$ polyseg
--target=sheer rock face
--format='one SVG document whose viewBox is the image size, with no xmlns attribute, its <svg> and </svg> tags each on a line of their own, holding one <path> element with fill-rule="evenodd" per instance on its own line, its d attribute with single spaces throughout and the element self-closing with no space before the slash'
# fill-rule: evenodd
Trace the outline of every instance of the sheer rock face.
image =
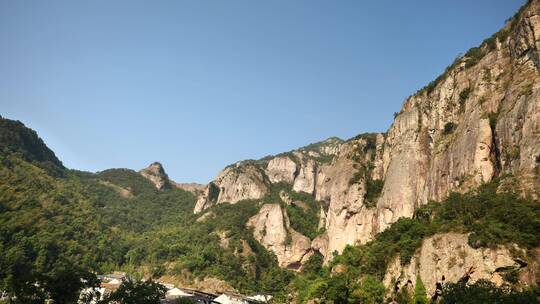
<svg viewBox="0 0 540 304">
<path fill-rule="evenodd" d="M 281 157 L 277 157 L 273 158 L 269 161 L 266 169 L 266 173 L 271 183 L 285 182 L 290 184 L 294 181 L 296 174 L 297 170 L 297 166 L 295 162 L 291 158 L 287 156 L 283 156 Z"/>
<path fill-rule="evenodd" d="M 535 195 L 540 188 L 535 155 L 540 155 L 540 110 L 538 49 L 540 32 L 539 14 L 540 10 L 539 1 L 534 1 L 517 20 L 514 29 L 506 28 L 510 31 L 508 40 L 496 43 L 493 50 L 488 51 L 486 45 L 486 54 L 475 66 L 466 67 L 467 58 L 461 59 L 431 91 L 426 90 L 409 97 L 388 132 L 384 148 L 385 185 L 377 207 L 381 213 L 378 220 L 380 231 L 401 217 L 411 217 L 416 207 L 429 201 L 444 199 L 450 191 L 466 191 L 492 179 L 496 175 L 511 173 L 519 177 L 523 186 L 523 191 Z"/>
<path fill-rule="evenodd" d="M 365 181 L 363 177 L 355 180 L 354 176 L 359 170 L 358 166 L 371 160 L 372 154 L 363 153 L 368 142 L 362 138 L 357 140 L 352 140 L 342 145 L 337 155 L 332 163 L 324 165 L 317 172 L 315 194 L 316 199 L 325 203 L 327 207 L 324 216 L 324 224 L 326 237 L 317 239 L 318 247 L 325 249 L 319 251 L 327 260 L 331 258 L 334 251 L 341 252 L 347 244 L 362 243 L 372 238 L 374 231 L 373 219 L 377 209 L 367 207 L 364 203 L 364 198 L 366 194 Z M 328 240 L 327 244 L 319 245 L 324 240 Z"/>
<path fill-rule="evenodd" d="M 321 252 L 328 261 L 334 251 L 341 252 L 347 244 L 365 243 L 401 217 L 412 217 L 417 208 L 431 200 L 443 200 L 452 191 L 465 192 L 500 176 L 511 174 L 518 179 L 517 187 L 523 194 L 537 197 L 540 192 L 540 52 L 540 0 L 534 0 L 519 15 L 513 24 L 505 27 L 506 34 L 479 48 L 484 55 L 475 59 L 464 57 L 457 60 L 436 82 L 408 98 L 387 133 L 355 138 L 346 142 L 329 140 L 271 158 L 237 165 L 241 173 L 233 173 L 226 170 L 212 183 L 219 194 L 212 198 L 212 191 L 208 191 L 199 198 L 196 211 L 206 208 L 215 202 L 234 201 L 243 198 L 259 199 L 274 182 L 285 182 L 291 184 L 293 191 L 311 193 L 322 205 L 319 225 L 327 231 L 312 242 L 313 249 Z M 380 195 L 367 206 L 366 198 L 368 193 L 367 178 L 384 181 Z M 368 169 L 368 174 L 358 175 L 361 168 Z M 255 167 L 244 172 L 249 165 Z"/>
<path fill-rule="evenodd" d="M 311 254 L 311 240 L 297 232 L 290 227 L 289 219 L 286 213 L 279 204 L 266 204 L 262 206 L 260 211 L 248 221 L 247 226 L 254 228 L 254 237 L 267 249 L 276 255 L 280 266 L 298 270 L 302 263 L 308 259 Z"/>
<path fill-rule="evenodd" d="M 469 273 L 471 283 L 480 279 L 489 280 L 500 286 L 504 281 L 503 275 L 505 270 L 525 267 L 522 261 L 515 259 L 509 250 L 505 248 L 484 248 L 474 249 L 467 244 L 467 234 L 447 233 L 433 236 L 424 240 L 420 249 L 407 265 L 402 266 L 398 256 L 391 262 L 385 275 L 384 282 L 386 286 L 396 286 L 401 289 L 410 281 L 413 287 L 416 283 L 416 278 L 419 274 L 430 296 L 435 293 L 437 283 L 455 283 Z M 517 246 L 514 250 L 521 251 Z"/>
<path fill-rule="evenodd" d="M 158 162 L 154 162 L 149 166 L 138 173 L 153 183 L 158 190 L 171 189 L 171 183 L 162 165 Z"/>
<path fill-rule="evenodd" d="M 206 186 L 204 191 L 199 196 L 193 213 L 198 213 L 214 204 L 223 202 L 234 203 L 246 199 L 260 199 L 267 193 L 271 184 L 281 182 L 292 184 L 295 191 L 314 193 L 317 164 L 316 158 L 324 156 L 329 157 L 336 153 L 342 141 L 336 138 L 332 138 L 322 142 L 310 145 L 288 153 L 256 161 L 247 161 L 239 162 L 222 170 L 214 180 Z"/>
<path fill-rule="evenodd" d="M 241 200 L 248 199 L 255 199 L 262 198 L 267 192 L 268 179 L 262 171 L 256 167 L 251 165 L 239 166 L 231 168 L 225 170 L 216 178 L 215 182 L 220 188 L 220 192 L 217 201 L 218 204 L 224 202 L 235 203 Z"/>
<path fill-rule="evenodd" d="M 213 182 L 209 183 L 204 191 L 199 197 L 195 205 L 194 213 L 198 213 L 214 204 L 218 204 L 226 202 L 233 204 L 241 200 L 262 198 L 267 193 L 270 182 L 264 172 L 254 164 L 239 162 L 222 170 L 218 175 Z"/>
<path fill-rule="evenodd" d="M 316 175 L 317 165 L 313 159 L 304 159 L 302 154 L 296 153 L 297 156 L 301 158 L 302 164 L 300 167 L 298 175 L 294 181 L 293 186 L 293 190 L 297 192 L 313 193 L 316 181 L 315 180 Z"/>
</svg>

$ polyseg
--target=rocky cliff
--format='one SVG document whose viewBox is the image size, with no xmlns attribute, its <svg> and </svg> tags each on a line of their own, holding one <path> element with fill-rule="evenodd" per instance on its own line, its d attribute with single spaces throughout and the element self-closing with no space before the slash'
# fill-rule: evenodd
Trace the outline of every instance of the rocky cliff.
<svg viewBox="0 0 540 304">
<path fill-rule="evenodd" d="M 290 222 L 286 213 L 279 204 L 264 204 L 258 214 L 252 217 L 247 223 L 248 227 L 252 227 L 255 239 L 277 256 L 279 265 L 285 267 L 296 269 L 300 268 L 301 264 L 308 259 L 311 253 L 311 240 L 307 237 L 302 235 L 290 227 Z"/>
<path fill-rule="evenodd" d="M 293 191 L 308 193 L 320 203 L 319 225 L 321 233 L 312 240 L 308 247 L 306 237 L 291 229 L 287 216 L 277 201 L 264 205 L 259 214 L 247 224 L 254 229 L 254 237 L 276 254 L 281 266 L 296 265 L 304 260 L 304 256 L 318 251 L 329 261 L 334 252 L 341 252 L 346 245 L 366 243 L 401 217 L 413 217 L 416 209 L 432 200 L 441 201 L 452 191 L 463 192 L 473 189 L 497 177 L 524 195 L 537 198 L 540 191 L 540 0 L 530 2 L 497 33 L 455 60 L 437 79 L 407 99 L 387 132 L 376 134 L 363 134 L 346 141 L 334 138 L 289 152 L 255 161 L 239 162 L 224 169 L 199 197 L 194 213 L 199 213 L 215 204 L 232 203 L 248 199 L 258 200 L 266 196 L 273 185 L 283 183 L 291 185 Z M 446 235 L 427 240 L 416 258 L 420 266 L 413 263 L 406 268 L 392 266 L 388 278 L 403 271 L 405 281 L 414 279 L 414 274 L 420 271 L 428 288 L 432 288 L 443 273 L 452 281 L 472 263 L 478 263 L 476 276 L 496 280 L 497 268 L 516 265 L 507 252 L 493 250 L 481 251 L 468 247 L 460 235 Z M 440 249 L 428 244 L 438 238 L 463 251 L 466 259 L 454 263 L 455 251 L 440 253 L 438 262 L 428 261 Z M 292 239 L 284 246 L 285 235 L 292 235 Z M 429 269 L 438 269 L 431 274 Z"/>
<path fill-rule="evenodd" d="M 455 282 L 466 276 L 472 281 L 482 279 L 489 280 L 498 285 L 502 285 L 513 271 L 517 271 L 528 266 L 526 259 L 515 256 L 525 256 L 525 251 L 516 246 L 510 247 L 511 249 L 503 247 L 474 249 L 467 244 L 467 234 L 449 233 L 433 236 L 425 239 L 420 249 L 408 264 L 402 266 L 398 257 L 390 264 L 385 275 L 384 282 L 386 286 L 392 286 L 396 289 L 413 287 L 416 283 L 417 277 L 420 276 L 426 288 L 427 293 L 431 295 L 435 294 L 436 288 L 446 282 Z M 535 284 L 528 279 L 528 272 L 523 272 L 520 279 L 525 286 Z M 528 267 L 527 271 L 533 271 L 536 267 Z"/>
</svg>

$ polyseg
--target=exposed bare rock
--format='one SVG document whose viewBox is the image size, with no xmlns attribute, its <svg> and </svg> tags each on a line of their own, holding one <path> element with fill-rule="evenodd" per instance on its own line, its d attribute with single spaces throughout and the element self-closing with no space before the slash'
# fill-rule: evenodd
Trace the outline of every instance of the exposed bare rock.
<svg viewBox="0 0 540 304">
<path fill-rule="evenodd" d="M 519 282 L 523 283 L 524 286 L 534 286 L 538 285 L 538 278 L 540 278 L 540 247 L 537 247 L 529 251 L 531 253 L 532 259 L 525 260 L 527 264 L 519 273 Z"/>
<path fill-rule="evenodd" d="M 260 199 L 267 193 L 269 186 L 273 183 L 285 182 L 293 185 L 295 191 L 313 194 L 315 189 L 317 165 L 323 158 L 327 161 L 337 154 L 343 142 L 340 138 L 333 137 L 321 142 L 308 145 L 297 150 L 275 156 L 271 156 L 257 161 L 242 161 L 228 167 L 221 171 L 215 179 L 207 185 L 205 189 L 199 194 L 193 213 L 197 213 L 215 204 L 224 202 L 233 203 L 245 199 Z"/>
<path fill-rule="evenodd" d="M 384 166 L 385 165 L 384 158 L 384 153 L 385 135 L 380 133 L 376 135 L 375 149 L 373 163 L 372 179 L 379 180 L 383 180 L 384 178 L 384 173 L 386 169 Z"/>
<path fill-rule="evenodd" d="M 304 155 L 299 152 L 295 152 L 295 154 L 301 161 L 301 165 L 297 176 L 294 181 L 293 186 L 293 190 L 299 192 L 313 193 L 314 192 L 316 172 L 316 163 L 313 159 L 305 158 Z"/>
<path fill-rule="evenodd" d="M 230 241 L 230 237 L 228 237 L 228 232 L 226 231 L 215 231 L 217 232 L 213 232 L 219 237 L 220 246 L 225 249 L 226 249 L 229 247 Z"/>
<path fill-rule="evenodd" d="M 364 137 L 344 143 L 333 162 L 322 166 L 317 175 L 316 199 L 325 202 L 328 206 L 324 213 L 327 244 L 317 246 L 321 248 L 320 252 L 327 260 L 331 259 L 334 251 L 341 252 L 346 245 L 350 244 L 363 243 L 371 239 L 376 229 L 372 223 L 378 209 L 365 206 L 364 201 L 366 192 L 365 185 L 365 180 L 363 176 L 355 177 L 359 170 L 365 170 L 364 164 L 368 163 L 376 152 L 367 149 L 368 142 Z"/>
<path fill-rule="evenodd" d="M 171 183 L 167 175 L 164 170 L 163 166 L 158 162 L 154 162 L 149 166 L 139 172 L 141 175 L 153 183 L 158 190 L 168 189 L 171 188 Z"/>
<path fill-rule="evenodd" d="M 266 169 L 266 173 L 271 183 L 275 183 L 280 182 L 292 183 L 294 179 L 297 170 L 297 166 L 295 162 L 291 158 L 287 156 L 282 156 L 280 157 L 276 157 L 271 159 L 268 164 Z"/>
<path fill-rule="evenodd" d="M 316 237 L 312 242 L 312 249 L 322 254 L 325 254 L 330 251 L 328 249 L 329 240 L 328 233 L 324 233 Z"/>
<path fill-rule="evenodd" d="M 199 196 L 196 202 L 194 209 L 194 213 L 196 214 L 210 207 L 217 202 L 217 199 L 219 195 L 220 190 L 218 186 L 212 182 L 210 182 Z"/>
<path fill-rule="evenodd" d="M 303 261 L 307 260 L 311 252 L 311 242 L 309 238 L 297 232 L 290 227 L 290 223 L 286 213 L 279 204 L 264 204 L 258 214 L 252 217 L 247 223 L 248 227 L 253 227 L 254 238 L 259 241 L 264 247 L 276 255 L 280 266 L 294 269 L 298 269 Z"/>
<path fill-rule="evenodd" d="M 383 154 L 383 163 L 385 184 L 379 202 L 378 231 L 383 230 L 400 217 L 411 217 L 417 207 L 431 200 L 442 200 L 452 191 L 468 191 L 495 177 L 508 173 L 520 178 L 520 191 L 535 197 L 540 189 L 540 183 L 535 156 L 540 154 L 540 105 L 538 67 L 538 39 L 540 3 L 534 0 L 516 21 L 514 27 L 507 26 L 505 30 L 510 31 L 507 39 L 495 43 L 493 49 L 488 45 L 481 46 L 486 54 L 474 65 L 469 65 L 470 58 L 464 57 L 451 67 L 442 78 L 432 86 L 408 98 L 388 132 Z"/>
<path fill-rule="evenodd" d="M 130 190 L 131 189 L 127 189 L 107 181 L 100 180 L 99 183 L 106 186 L 111 188 L 116 191 L 119 195 L 125 198 L 132 198 L 133 196 L 133 195 Z"/>
<path fill-rule="evenodd" d="M 364 243 L 402 217 L 412 217 L 416 209 L 431 200 L 442 201 L 451 191 L 466 192 L 498 177 L 503 177 L 501 185 L 510 185 L 509 178 L 516 182 L 514 187 L 526 196 L 538 197 L 540 190 L 540 0 L 533 0 L 503 32 L 478 48 L 476 54 L 470 53 L 458 59 L 437 80 L 408 98 L 386 133 L 359 136 L 345 142 L 338 139 L 332 139 L 309 145 L 288 153 L 258 161 L 237 164 L 224 170 L 207 188 L 197 203 L 196 212 L 202 210 L 215 203 L 250 198 L 261 198 L 273 183 L 282 182 L 291 183 L 293 191 L 309 193 L 322 203 L 319 226 L 326 229 L 326 233 L 313 240 L 313 249 L 321 252 L 328 261 L 334 251 L 341 252 L 346 245 Z M 374 181 L 384 184 L 379 194 L 367 201 Z M 284 247 L 275 250 L 284 266 Z M 260 238 L 268 246 L 274 248 L 276 240 Z M 498 261 L 496 256 L 485 255 L 486 259 Z M 269 220 L 259 225 L 273 227 Z M 281 210 L 274 210 L 274 214 L 283 214 Z M 274 215 L 272 219 L 279 220 L 280 216 Z"/>
<path fill-rule="evenodd" d="M 210 211 L 203 214 L 199 217 L 198 217 L 196 221 L 199 222 L 204 222 L 210 219 L 212 219 L 216 217 L 216 214 Z"/>
<path fill-rule="evenodd" d="M 331 155 L 336 155 L 339 151 L 340 147 L 343 142 L 340 138 L 335 137 L 331 137 L 323 141 L 308 145 L 297 150 L 298 152 L 310 154 L 309 152 L 313 152 L 316 154 L 311 154 L 312 156 Z"/>
<path fill-rule="evenodd" d="M 248 164 L 246 165 L 239 165 L 228 168 L 221 172 L 216 179 L 215 182 L 220 188 L 220 192 L 216 203 L 230 202 L 228 203 L 235 203 L 241 200 L 248 199 L 255 199 L 262 198 L 268 191 L 267 187 L 268 183 L 263 171 L 253 165 Z"/>
<path fill-rule="evenodd" d="M 203 194 L 198 199 L 193 213 L 198 213 L 214 204 L 218 204 L 226 202 L 233 204 L 241 200 L 262 198 L 267 192 L 270 183 L 262 170 L 253 164 L 240 162 L 221 171 L 213 182 L 209 183 Z"/>
<path fill-rule="evenodd" d="M 195 183 L 178 183 L 172 182 L 176 188 L 177 188 L 190 192 L 195 195 L 197 196 L 204 192 L 206 185 Z"/>
<path fill-rule="evenodd" d="M 447 233 L 433 236 L 424 240 L 420 249 L 413 257 L 410 263 L 404 266 L 400 265 L 399 257 L 396 257 L 387 270 L 384 280 L 386 286 L 393 285 L 393 282 L 399 282 L 398 286 L 402 287 L 410 280 L 415 285 L 417 275 L 420 275 L 428 293 L 432 295 L 435 291 L 438 282 L 448 282 L 456 282 L 466 274 L 470 272 L 470 281 L 473 282 L 479 279 L 486 279 L 500 285 L 504 282 L 503 275 L 503 270 L 514 269 L 520 269 L 522 266 L 509 250 L 502 247 L 494 249 L 486 248 L 474 249 L 467 244 L 467 234 Z M 520 251 L 517 247 L 514 251 Z"/>
</svg>

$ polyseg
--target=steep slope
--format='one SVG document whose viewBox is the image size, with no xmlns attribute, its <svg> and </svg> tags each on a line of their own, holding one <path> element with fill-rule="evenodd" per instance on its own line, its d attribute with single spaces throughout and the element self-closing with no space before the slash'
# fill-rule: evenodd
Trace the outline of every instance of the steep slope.
<svg viewBox="0 0 540 304">
<path fill-rule="evenodd" d="M 60 175 L 64 167 L 60 160 L 56 156 L 44 143 L 33 130 L 26 128 L 20 121 L 16 121 L 5 119 L 0 116 L 0 153 L 17 153 L 25 160 L 33 163 L 46 170 L 48 173 L 53 174 Z"/>
<path fill-rule="evenodd" d="M 262 198 L 271 184 L 282 182 L 291 184 L 294 191 L 309 193 L 323 204 L 320 221 L 326 232 L 315 241 L 314 248 L 330 259 L 334 251 L 341 252 L 347 244 L 365 243 L 401 217 L 412 217 L 418 207 L 432 200 L 442 201 L 451 191 L 467 191 L 500 176 L 505 177 L 501 183 L 515 186 L 522 194 L 537 197 L 540 192 L 539 168 L 540 164 L 540 52 L 540 1 L 531 1 L 500 31 L 456 60 L 439 78 L 407 99 L 389 130 L 384 134 L 368 134 L 346 141 L 332 139 L 290 152 L 256 161 L 240 162 L 222 171 L 199 198 L 195 212 L 199 212 L 216 203 Z"/>
<path fill-rule="evenodd" d="M 234 204 L 239 201 L 249 199 L 261 199 L 269 191 L 270 185 L 283 182 L 292 184 L 295 191 L 301 191 L 309 193 L 313 193 L 315 185 L 316 166 L 331 161 L 341 146 L 342 140 L 335 138 L 330 138 L 324 141 L 312 144 L 293 151 L 274 156 L 270 156 L 260 160 L 252 160 L 242 161 L 229 166 L 222 170 L 213 181 L 208 184 L 204 192 L 198 200 L 193 213 L 198 213 L 214 205 L 226 202 Z"/>
<path fill-rule="evenodd" d="M 432 200 L 441 200 L 451 191 L 464 191 L 489 181 L 494 177 L 510 174 L 522 181 L 519 186 L 524 193 L 536 196 L 540 188 L 536 161 L 540 151 L 540 110 L 538 49 L 540 36 L 539 1 L 533 1 L 504 28 L 477 48 L 472 49 L 453 63 L 441 77 L 408 99 L 389 130 L 384 147 L 384 174 L 385 184 L 378 206 L 380 213 L 378 219 L 380 231 L 401 216 L 411 217 L 416 207 Z"/>
</svg>

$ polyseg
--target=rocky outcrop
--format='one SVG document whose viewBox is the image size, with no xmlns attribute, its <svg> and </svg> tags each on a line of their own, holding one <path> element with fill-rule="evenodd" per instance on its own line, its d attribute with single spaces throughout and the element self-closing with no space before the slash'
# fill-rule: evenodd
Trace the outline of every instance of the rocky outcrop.
<svg viewBox="0 0 540 304">
<path fill-rule="evenodd" d="M 173 183 L 174 187 L 181 189 L 185 191 L 191 192 L 193 194 L 197 196 L 204 192 L 206 186 L 202 184 L 192 183 L 182 183 L 170 182 Z"/>
<path fill-rule="evenodd" d="M 307 237 L 299 233 L 290 227 L 290 223 L 286 213 L 279 204 L 266 204 L 261 207 L 260 212 L 248 220 L 247 226 L 253 228 L 254 237 L 267 249 L 276 255 L 280 266 L 295 269 L 299 269 L 302 263 L 308 259 L 311 254 L 311 240 Z"/>
<path fill-rule="evenodd" d="M 507 35 L 497 35 L 496 43 L 487 43 L 480 47 L 483 56 L 478 59 L 478 55 L 467 55 L 458 60 L 439 79 L 408 99 L 387 133 L 376 135 L 374 155 L 354 160 L 352 156 L 353 146 L 362 144 L 351 140 L 344 143 L 332 163 L 319 166 L 316 177 L 316 186 L 313 192 L 317 199 L 326 202 L 328 207 L 321 216 L 325 222 L 328 243 L 326 252 L 322 252 L 327 258 L 334 250 L 340 252 L 346 244 L 364 243 L 402 217 L 412 217 L 416 209 L 430 200 L 442 200 L 452 191 L 465 191 L 473 189 L 497 176 L 509 174 L 519 177 L 520 190 L 529 195 L 536 196 L 540 192 L 539 164 L 534 162 L 540 154 L 540 82 L 537 60 L 538 28 L 539 1 L 534 1 L 513 24 L 503 29 Z M 366 208 L 364 198 L 366 191 L 365 180 L 360 179 L 353 183 L 346 183 L 354 173 L 353 166 L 363 165 L 373 168 L 369 176 L 374 180 L 384 180 L 384 186 L 374 208 Z"/>
<path fill-rule="evenodd" d="M 317 184 L 315 190 L 315 196 L 317 200 L 324 202 L 327 207 L 324 216 L 325 220 L 324 225 L 327 234 L 319 238 L 317 247 L 325 249 L 320 251 L 327 260 L 331 258 L 334 251 L 341 252 L 345 246 L 349 244 L 362 243 L 372 238 L 375 230 L 373 223 L 377 210 L 371 206 L 365 204 L 366 191 L 365 178 L 372 178 L 372 172 L 368 165 L 373 163 L 376 158 L 377 146 L 369 147 L 366 137 L 361 137 L 343 144 L 333 162 L 322 166 L 317 173 Z M 321 245 L 322 240 L 328 240 L 327 244 Z"/>
<path fill-rule="evenodd" d="M 250 199 L 260 199 L 267 193 L 271 184 L 280 182 L 292 184 L 294 191 L 314 193 L 317 164 L 321 163 L 321 159 L 331 159 L 336 154 L 343 141 L 334 137 L 318 143 L 311 144 L 293 151 L 255 161 L 242 161 L 229 166 L 220 172 L 216 178 L 209 184 L 199 196 L 193 213 L 198 213 L 212 205 L 226 202 L 233 204 L 241 200 Z"/>
<path fill-rule="evenodd" d="M 273 158 L 269 161 L 266 169 L 266 173 L 271 183 L 275 183 L 282 182 L 291 183 L 294 181 L 297 171 L 297 166 L 295 162 L 288 156 L 282 156 Z"/>
<path fill-rule="evenodd" d="M 130 190 L 131 189 L 124 188 L 113 183 L 112 182 L 100 180 L 99 183 L 112 189 L 117 192 L 120 196 L 124 198 L 128 198 L 128 199 L 133 197 L 133 195 Z"/>
<path fill-rule="evenodd" d="M 262 198 L 268 191 L 268 186 L 270 183 L 263 170 L 254 164 L 248 163 L 240 162 L 226 168 L 220 172 L 213 182 L 209 183 L 204 192 L 198 199 L 193 213 L 198 213 L 214 204 L 218 204 L 226 202 L 233 204 L 241 200 L 254 199 Z"/>
<path fill-rule="evenodd" d="M 315 190 L 315 183 L 317 164 L 313 159 L 305 158 L 301 153 L 297 152 L 296 155 L 301 159 L 302 163 L 300 167 L 298 175 L 294 181 L 293 186 L 293 190 L 299 192 L 313 193 Z"/>
<path fill-rule="evenodd" d="M 439 78 L 407 99 L 387 132 L 379 134 L 365 134 L 346 141 L 331 139 L 273 157 L 233 165 L 239 173 L 225 169 L 199 199 L 196 210 L 203 210 L 214 203 L 261 198 L 272 185 L 279 182 L 289 183 L 294 191 L 312 194 L 322 205 L 319 225 L 327 231 L 313 241 L 312 247 L 329 259 L 334 251 L 341 252 L 347 244 L 364 243 L 402 217 L 412 217 L 416 209 L 431 200 L 441 201 L 452 191 L 465 192 L 497 177 L 502 177 L 503 184 L 509 175 L 517 180 L 517 190 L 536 198 L 540 192 L 540 52 L 540 0 L 532 0 L 503 30 L 455 61 Z"/>
<path fill-rule="evenodd" d="M 428 294 L 433 295 L 436 289 L 437 283 L 457 282 L 466 275 L 470 276 L 470 282 L 482 279 L 490 280 L 498 285 L 504 284 L 504 273 L 513 270 L 525 272 L 526 263 L 518 258 L 514 257 L 510 250 L 502 247 L 493 249 L 489 248 L 474 249 L 467 244 L 467 234 L 447 233 L 433 236 L 424 240 L 420 249 L 413 257 L 409 264 L 402 266 L 398 256 L 392 261 L 387 270 L 384 279 L 384 284 L 388 287 L 402 288 L 408 284 L 415 285 L 417 276 L 420 276 Z M 512 251 L 521 252 L 520 248 L 514 247 Z"/>
<path fill-rule="evenodd" d="M 407 99 L 402 110 L 390 128 L 384 148 L 385 185 L 378 206 L 382 213 L 379 219 L 379 229 L 383 229 L 400 217 L 411 217 L 416 207 L 430 200 L 441 200 L 451 191 L 464 191 L 474 188 L 498 175 L 509 174 L 520 176 L 522 183 L 529 185 L 523 190 L 534 196 L 540 188 L 540 180 L 535 172 L 534 155 L 540 155 L 540 108 L 538 59 L 538 17 L 540 6 L 538 1 L 534 1 L 519 16 L 489 42 L 484 43 L 475 53 L 468 53 L 449 68 L 442 77 L 425 89 Z"/>
<path fill-rule="evenodd" d="M 169 179 L 162 165 L 158 162 L 155 162 L 143 170 L 139 171 L 140 175 L 144 177 L 154 184 L 158 190 L 170 189 L 172 187 Z"/>
</svg>

